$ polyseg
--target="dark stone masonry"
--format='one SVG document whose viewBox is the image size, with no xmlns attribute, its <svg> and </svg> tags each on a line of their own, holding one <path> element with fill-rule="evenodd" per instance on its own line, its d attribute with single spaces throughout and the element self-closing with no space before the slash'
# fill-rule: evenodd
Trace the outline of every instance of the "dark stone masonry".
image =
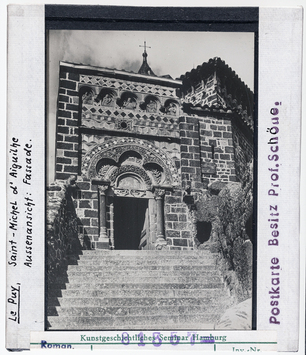
<svg viewBox="0 0 306 355">
<path fill-rule="evenodd" d="M 213 58 L 175 80 L 168 76 L 156 77 L 147 62 L 145 54 L 143 64 L 138 73 L 64 62 L 60 63 L 56 142 L 56 181 L 47 191 L 48 226 L 47 230 L 48 262 L 50 281 L 71 254 L 77 255 L 82 250 L 100 249 L 107 250 L 210 250 L 219 254 L 219 263 L 225 271 L 223 277 L 231 290 L 243 300 L 251 296 L 252 284 L 253 142 L 254 125 L 253 121 L 254 103 L 253 93 L 239 78 L 236 73 L 219 58 Z"/>
<path fill-rule="evenodd" d="M 143 226 L 147 234 L 147 243 L 144 249 L 155 249 L 157 224 L 157 190 L 161 194 L 163 222 L 161 235 L 170 249 L 193 248 L 197 233 L 190 208 L 193 203 L 185 203 L 183 199 L 188 188 L 190 196 L 199 195 L 215 182 L 242 182 L 243 170 L 253 158 L 253 94 L 229 67 L 217 57 L 181 76 L 180 80 L 146 74 L 143 69 L 140 74 L 61 62 L 58 104 L 56 163 L 56 181 L 66 180 L 72 175 L 77 176 L 76 188 L 72 197 L 80 223 L 78 230 L 80 240 L 84 240 L 84 234 L 88 237 L 94 249 L 103 238 L 105 248 L 116 248 L 114 241 L 116 231 L 113 227 L 114 210 L 120 198 L 145 199 L 149 217 Z M 99 206 L 102 195 L 105 200 L 105 225 L 101 224 Z M 133 208 L 137 209 L 136 201 Z"/>
</svg>

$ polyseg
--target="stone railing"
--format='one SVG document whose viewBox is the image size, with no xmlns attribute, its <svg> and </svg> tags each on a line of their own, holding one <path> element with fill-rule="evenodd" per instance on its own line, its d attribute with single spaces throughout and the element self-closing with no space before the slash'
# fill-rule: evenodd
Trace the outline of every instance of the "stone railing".
<svg viewBox="0 0 306 355">
<path fill-rule="evenodd" d="M 47 249 L 47 268 L 48 286 L 56 281 L 57 276 L 65 274 L 67 268 L 69 255 L 78 255 L 81 249 L 81 246 L 78 237 L 78 221 L 71 195 L 75 178 L 71 177 L 65 182 L 57 182 L 47 187 L 47 214 L 46 218 L 47 222 L 46 231 L 47 235 L 46 239 Z"/>
</svg>

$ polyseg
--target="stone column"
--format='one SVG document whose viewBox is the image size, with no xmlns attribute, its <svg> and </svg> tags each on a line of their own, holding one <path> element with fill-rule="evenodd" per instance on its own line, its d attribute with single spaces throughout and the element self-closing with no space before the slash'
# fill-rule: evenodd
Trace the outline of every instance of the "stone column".
<svg viewBox="0 0 306 355">
<path fill-rule="evenodd" d="M 114 203 L 111 203 L 110 206 L 110 248 L 111 250 L 115 249 L 114 236 Z"/>
<path fill-rule="evenodd" d="M 198 233 L 197 229 L 197 222 L 196 209 L 195 205 L 191 205 L 189 208 L 191 217 L 192 227 L 193 245 L 193 249 L 197 249 L 200 244 L 200 243 L 197 238 Z"/>
<path fill-rule="evenodd" d="M 163 188 L 157 187 L 154 189 L 155 201 L 156 199 L 157 217 L 157 238 L 155 242 L 155 248 L 159 250 L 165 248 L 167 244 L 167 241 L 165 240 L 164 227 L 164 213 L 163 202 L 163 198 L 165 194 L 165 190 Z"/>
<path fill-rule="evenodd" d="M 106 185 L 102 185 L 102 184 L 98 186 L 99 196 L 99 220 L 100 226 L 99 224 L 100 229 L 99 236 L 99 241 L 95 243 L 96 249 L 109 249 L 109 239 L 107 234 L 106 221 L 106 197 L 105 193 L 108 188 L 108 184 Z"/>
</svg>

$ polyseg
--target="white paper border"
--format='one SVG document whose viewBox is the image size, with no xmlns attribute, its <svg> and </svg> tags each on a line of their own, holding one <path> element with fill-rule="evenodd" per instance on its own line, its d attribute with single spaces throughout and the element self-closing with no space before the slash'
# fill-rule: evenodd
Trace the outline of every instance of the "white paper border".
<svg viewBox="0 0 306 355">
<path fill-rule="evenodd" d="M 299 293 L 299 202 L 301 103 L 302 12 L 300 8 L 259 8 L 259 69 L 258 114 L 258 211 L 257 234 L 258 238 L 257 279 L 257 330 L 278 330 L 278 351 L 298 351 L 299 301 L 298 297 Z M 280 269 L 270 269 L 276 261 L 277 257 Z M 277 116 L 270 113 L 272 108 L 280 110 Z M 280 235 L 273 237 L 272 232 L 278 230 Z M 272 138 L 278 137 L 278 144 L 267 144 L 277 140 Z M 271 323 L 273 315 L 279 324 Z M 279 224 L 277 229 L 269 227 L 275 224 Z M 274 301 L 279 301 L 278 305 L 270 305 Z M 274 243 L 279 245 L 268 245 Z"/>
<path fill-rule="evenodd" d="M 300 328 L 299 353 L 304 354 L 304 345 L 305 347 L 304 339 L 305 331 L 304 333 L 305 319 L 304 315 L 305 305 L 304 297 L 305 291 L 304 293 L 305 280 L 304 282 L 305 274 L 305 259 L 304 261 L 305 253 L 305 243 L 303 240 L 301 246 L 302 247 L 301 252 L 302 258 L 301 262 L 302 268 L 302 281 L 301 285 L 302 285 L 300 302 L 301 308 Z M 224 6 L 228 5 L 233 6 L 248 6 L 245 1 L 240 1 L 233 3 L 228 4 L 228 1 L 216 1 L 213 5 L 205 3 L 205 1 L 200 3 L 198 1 L 189 3 L 187 5 L 185 1 L 176 1 L 175 7 L 176 6 Z M 133 2 L 117 1 L 112 1 L 111 5 L 127 5 L 144 6 L 143 2 L 133 0 Z M 269 1 L 270 4 L 276 6 L 293 5 L 297 4 L 293 1 L 284 1 L 281 0 L 277 1 Z M 151 3 L 149 2 L 144 5 L 151 6 L 172 6 L 172 3 Z M 302 187 L 302 197 L 305 196 L 305 183 Z M 305 224 L 302 219 L 302 231 L 306 232 L 305 231 Z M 2 132 L 3 136 L 2 142 L 6 141 L 5 140 L 5 132 Z M 31 3 L 41 3 L 41 0 L 35 0 Z M 2 8 L 2 13 L 5 18 L 5 7 Z M 5 226 L 6 222 L 5 218 L 2 217 L 3 222 L 2 225 Z M 2 98 L 5 105 L 5 93 L 3 93 Z M 46 3 L 55 3 L 52 1 L 46 1 Z M 88 3 L 96 4 L 96 2 L 90 1 Z M 265 3 L 261 5 L 267 5 L 269 2 L 265 2 Z M 254 4 L 251 6 L 256 6 L 259 4 Z M 5 35 L 5 30 L 1 32 Z M 6 43 L 6 37 L 3 42 Z M 5 24 L 5 20 L 1 24 Z M 304 208 L 304 204 L 302 204 L 303 210 Z M 25 2 L 22 0 L 18 1 L 21 2 Z M 1 150 L 4 152 L 5 149 Z M 71 2 L 67 1 L 66 3 Z"/>
<path fill-rule="evenodd" d="M 24 349 L 29 348 L 29 329 L 44 330 L 44 291 L 45 219 L 44 211 L 45 191 L 44 185 L 45 169 L 45 130 L 45 93 L 44 74 L 45 70 L 44 25 L 44 6 L 17 6 L 9 7 L 8 60 L 7 145 L 7 220 L 9 224 L 12 209 L 11 204 L 16 203 L 18 213 L 18 222 L 16 231 L 7 227 L 7 261 L 6 307 L 7 311 L 6 320 L 6 347 L 13 349 L 19 348 Z M 16 169 L 16 178 L 8 173 L 14 171 L 14 164 L 23 167 Z M 11 259 L 12 254 L 17 254 L 17 261 Z M 16 195 L 11 187 L 19 187 Z M 28 148 L 31 153 L 26 154 L 24 148 Z M 18 151 L 18 155 L 14 156 L 14 149 Z M 17 305 L 20 300 L 20 313 Z M 29 180 L 24 181 L 26 174 Z M 20 323 L 17 322 L 20 315 Z"/>
</svg>

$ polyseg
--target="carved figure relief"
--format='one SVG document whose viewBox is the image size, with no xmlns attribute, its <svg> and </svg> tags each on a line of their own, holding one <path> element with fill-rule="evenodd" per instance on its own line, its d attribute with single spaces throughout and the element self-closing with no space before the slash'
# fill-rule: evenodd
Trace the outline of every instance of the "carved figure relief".
<svg viewBox="0 0 306 355">
<path fill-rule="evenodd" d="M 129 97 L 127 98 L 123 101 L 122 106 L 124 108 L 131 109 L 135 109 L 137 105 L 136 102 L 137 101 L 133 98 Z"/>
<path fill-rule="evenodd" d="M 109 88 L 103 88 L 97 96 L 95 100 L 95 103 L 98 103 L 103 106 L 113 106 L 115 95 L 116 97 L 116 92 L 113 90 Z"/>
<path fill-rule="evenodd" d="M 165 108 L 165 110 L 166 114 L 175 115 L 176 115 L 177 111 L 177 105 L 172 102 Z"/>
<path fill-rule="evenodd" d="M 176 116 L 178 111 L 178 104 L 173 101 L 169 101 L 165 103 L 165 113 L 169 115 Z"/>
<path fill-rule="evenodd" d="M 117 105 L 122 108 L 127 109 L 133 110 L 136 109 L 137 105 L 137 95 L 131 92 L 125 92 L 121 95 L 120 99 L 117 100 Z"/>
<path fill-rule="evenodd" d="M 149 113 L 154 113 L 158 112 L 158 109 L 160 105 L 160 103 L 157 97 L 153 96 L 154 95 L 150 95 L 146 97 L 144 102 L 140 104 L 140 108 L 145 111 Z"/>
<path fill-rule="evenodd" d="M 91 88 L 87 87 L 82 87 L 80 91 L 80 94 L 82 101 L 83 104 L 93 104 L 94 96 L 94 92 Z"/>
<path fill-rule="evenodd" d="M 88 75 L 80 75 L 80 82 L 83 83 L 95 85 L 101 87 L 108 87 L 115 86 L 116 89 L 122 89 L 127 90 L 140 92 L 145 94 L 152 93 L 155 95 L 164 95 L 170 97 L 176 97 L 176 90 L 172 88 L 167 88 L 156 85 L 141 83 L 136 83 L 131 81 L 123 80 L 125 81 L 118 80 L 114 83 L 113 79 L 105 77 Z"/>
<path fill-rule="evenodd" d="M 164 197 L 165 193 L 165 190 L 162 188 L 156 188 L 155 187 L 154 192 L 155 197 L 160 199 Z"/>
<path fill-rule="evenodd" d="M 149 100 L 148 104 L 146 106 L 146 111 L 149 112 L 153 113 L 157 111 L 157 105 L 156 101 L 150 100 Z"/>
<path fill-rule="evenodd" d="M 102 99 L 101 102 L 102 105 L 110 105 L 113 99 L 111 95 L 107 93 Z"/>
</svg>

